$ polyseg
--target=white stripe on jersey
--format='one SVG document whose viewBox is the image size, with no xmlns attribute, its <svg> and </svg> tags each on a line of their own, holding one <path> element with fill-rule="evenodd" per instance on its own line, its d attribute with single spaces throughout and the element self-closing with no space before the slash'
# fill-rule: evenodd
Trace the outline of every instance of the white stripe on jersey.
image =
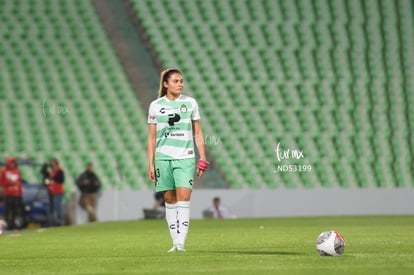
<svg viewBox="0 0 414 275">
<path fill-rule="evenodd" d="M 194 150 L 192 149 L 187 149 L 187 151 L 184 151 L 180 152 L 181 154 L 180 156 L 177 151 L 177 147 L 173 146 L 165 145 L 156 150 L 158 151 L 157 152 L 175 159 L 184 159 L 188 158 L 195 157 Z"/>
</svg>

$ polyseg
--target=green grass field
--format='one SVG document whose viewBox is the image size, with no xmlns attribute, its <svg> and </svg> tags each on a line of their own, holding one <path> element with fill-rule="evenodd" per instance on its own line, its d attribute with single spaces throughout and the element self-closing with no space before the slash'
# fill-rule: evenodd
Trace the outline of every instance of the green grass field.
<svg viewBox="0 0 414 275">
<path fill-rule="evenodd" d="M 184 274 L 414 274 L 414 216 L 382 216 L 378 217 L 337 217 L 291 218 L 221 220 L 192 220 L 187 243 L 187 253 L 166 253 L 171 245 L 165 221 L 138 221 L 99 223 L 80 226 L 54 228 L 42 230 L 32 229 L 21 232 L 20 234 L 10 233 L 0 236 L 0 274 Z M 343 235 L 346 241 L 345 253 L 339 257 L 322 257 L 317 254 L 315 247 L 315 241 L 319 233 L 333 228 Z"/>
</svg>

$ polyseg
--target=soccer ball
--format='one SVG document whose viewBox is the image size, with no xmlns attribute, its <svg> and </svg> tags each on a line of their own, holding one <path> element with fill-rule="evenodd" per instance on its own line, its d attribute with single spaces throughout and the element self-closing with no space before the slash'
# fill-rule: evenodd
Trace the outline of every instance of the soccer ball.
<svg viewBox="0 0 414 275">
<path fill-rule="evenodd" d="M 345 247 L 345 241 L 341 234 L 336 231 L 326 231 L 321 233 L 318 237 L 316 242 L 316 246 L 317 250 L 321 256 L 339 256 L 343 254 Z"/>
</svg>

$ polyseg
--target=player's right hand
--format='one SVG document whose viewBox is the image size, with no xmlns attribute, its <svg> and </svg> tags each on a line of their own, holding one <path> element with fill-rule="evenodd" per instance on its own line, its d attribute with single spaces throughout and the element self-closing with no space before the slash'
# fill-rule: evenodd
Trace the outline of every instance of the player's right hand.
<svg viewBox="0 0 414 275">
<path fill-rule="evenodd" d="M 151 166 L 150 168 L 149 166 L 148 173 L 148 177 L 150 181 L 155 183 L 156 181 L 155 171 L 153 166 Z"/>
</svg>

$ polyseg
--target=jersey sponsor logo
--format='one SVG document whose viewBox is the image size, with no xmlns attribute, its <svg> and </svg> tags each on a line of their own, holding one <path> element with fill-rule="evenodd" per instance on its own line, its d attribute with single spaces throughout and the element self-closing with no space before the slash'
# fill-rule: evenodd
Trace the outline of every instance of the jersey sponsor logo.
<svg viewBox="0 0 414 275">
<path fill-rule="evenodd" d="M 193 150 L 189 150 L 186 152 L 190 155 L 192 155 L 194 153 Z"/>
<path fill-rule="evenodd" d="M 167 107 L 163 107 L 158 111 L 162 114 L 165 114 L 166 112 L 167 111 L 172 110 L 176 110 L 179 109 L 175 107 L 171 107 L 165 108 Z"/>
<path fill-rule="evenodd" d="M 164 135 L 165 138 L 169 137 L 167 136 L 174 137 L 178 137 L 185 136 L 185 134 L 183 133 L 179 133 L 175 132 L 175 133 L 166 132 Z"/>
<path fill-rule="evenodd" d="M 174 126 L 175 123 L 179 121 L 180 121 L 181 118 L 179 114 L 175 113 L 173 114 L 168 115 L 169 118 L 168 121 L 169 126 Z"/>
</svg>

